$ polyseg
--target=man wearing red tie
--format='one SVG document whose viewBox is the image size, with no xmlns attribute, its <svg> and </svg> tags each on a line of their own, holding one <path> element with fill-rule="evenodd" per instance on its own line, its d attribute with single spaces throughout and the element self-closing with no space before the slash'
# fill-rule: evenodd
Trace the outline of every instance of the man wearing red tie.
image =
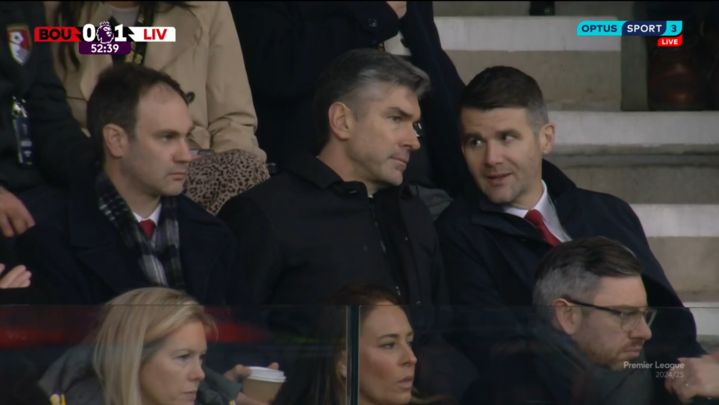
<svg viewBox="0 0 719 405">
<path fill-rule="evenodd" d="M 555 126 L 549 119 L 541 90 L 533 78 L 512 67 L 496 66 L 485 69 L 467 85 L 460 102 L 460 142 L 465 160 L 474 182 L 468 186 L 462 196 L 453 202 L 438 220 L 437 224 L 453 303 L 481 308 L 531 307 L 535 273 L 540 260 L 554 245 L 574 239 L 602 236 L 621 242 L 637 256 L 644 268 L 643 276 L 650 306 L 683 306 L 651 251 L 639 220 L 628 204 L 616 197 L 579 188 L 555 166 L 542 158 L 551 151 L 555 135 Z M 659 315 L 654 326 L 656 348 L 661 346 L 682 349 L 671 353 L 654 353 L 660 357 L 702 351 L 696 341 L 696 327 L 689 311 L 679 310 Z M 525 318 L 507 317 L 467 317 L 463 321 L 472 327 L 483 326 L 499 333 L 520 334 Z M 481 366 L 488 354 L 472 350 L 472 358 Z M 475 340 L 469 347 L 483 346 Z M 646 352 L 652 355 L 652 343 Z"/>
<path fill-rule="evenodd" d="M 187 137 L 193 126 L 185 95 L 176 82 L 166 74 L 136 64 L 122 64 L 110 68 L 102 73 L 88 103 L 88 128 L 100 158 L 98 168 L 75 180 L 65 200 L 57 203 L 61 208 L 58 215 L 26 232 L 18 242 L 19 257 L 33 273 L 33 288 L 46 289 L 49 303 L 100 304 L 130 289 L 158 285 L 185 290 L 204 304 L 232 304 L 245 302 L 247 296 L 236 257 L 236 240 L 225 225 L 181 194 L 191 158 Z"/>
</svg>

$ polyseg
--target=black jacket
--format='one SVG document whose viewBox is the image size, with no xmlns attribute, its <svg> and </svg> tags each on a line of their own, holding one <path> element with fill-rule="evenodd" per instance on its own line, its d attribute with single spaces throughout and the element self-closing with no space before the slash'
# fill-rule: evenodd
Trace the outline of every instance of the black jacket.
<svg viewBox="0 0 719 405">
<path fill-rule="evenodd" d="M 0 2 L 0 31 L 4 34 L 0 44 L 0 184 L 15 193 L 46 183 L 57 184 L 66 184 L 76 170 L 82 169 L 92 158 L 93 153 L 87 138 L 83 135 L 79 126 L 72 116 L 66 101 L 64 88 L 54 72 L 49 43 L 37 43 L 32 40 L 35 26 L 45 26 L 44 11 L 40 2 Z M 17 156 L 18 150 L 10 109 L 12 96 L 26 99 L 29 119 L 30 136 L 33 143 L 34 167 L 24 167 L 19 164 Z M 8 39 L 7 29 L 11 26 L 22 29 L 19 34 L 27 38 L 30 51 L 29 57 L 23 65 L 13 58 Z"/>
<path fill-rule="evenodd" d="M 152 286 L 138 265 L 138 252 L 132 251 L 124 244 L 118 231 L 99 209 L 94 184 L 91 180 L 74 183 L 66 199 L 57 203 L 63 207 L 58 214 L 45 223 L 41 223 L 27 231 L 18 240 L 18 254 L 20 259 L 33 273 L 33 288 L 46 290 L 48 304 L 101 304 L 126 291 L 136 288 Z M 227 227 L 185 196 L 178 196 L 178 217 L 180 237 L 180 256 L 187 292 L 204 305 L 224 305 L 250 302 L 241 267 L 236 256 L 236 241 Z"/>
<path fill-rule="evenodd" d="M 439 303 L 442 283 L 442 262 L 432 220 L 422 202 L 406 188 L 393 187 L 376 193 L 374 199 L 369 199 L 364 185 L 359 182 L 343 182 L 339 176 L 317 158 L 308 156 L 291 162 L 283 173 L 230 200 L 219 213 L 238 237 L 240 244 L 241 267 L 246 269 L 250 287 L 260 304 L 321 304 L 343 285 L 355 282 L 374 282 L 393 288 L 398 284 L 406 303 Z M 384 241 L 389 251 L 396 254 L 394 264 L 386 271 L 388 262 L 381 250 L 380 235 L 374 223 L 373 214 L 386 236 Z"/>
<path fill-rule="evenodd" d="M 644 368 L 629 368 L 614 370 L 592 363 L 571 338 L 550 326 L 538 321 L 530 323 L 528 339 L 509 340 L 495 346 L 491 357 L 492 373 L 488 378 L 475 381 L 464 394 L 462 403 L 468 405 L 490 404 L 495 405 L 629 405 L 676 405 L 679 401 L 670 397 L 663 386 L 663 381 L 651 378 L 651 370 Z M 643 356 L 636 360 L 637 363 L 647 363 Z"/>
<path fill-rule="evenodd" d="M 541 258 L 551 247 L 528 221 L 502 212 L 500 207 L 492 203 L 473 184 L 467 187 L 466 192 L 452 203 L 436 222 L 447 273 L 447 281 L 453 304 L 469 305 L 475 307 L 531 307 L 535 272 Z M 655 336 L 646 344 L 647 354 L 650 359 L 668 360 L 679 355 L 696 355 L 702 351 L 696 340 L 696 327 L 692 316 L 683 306 L 651 251 L 639 220 L 627 203 L 611 195 L 580 189 L 556 167 L 544 160 L 543 177 L 563 227 L 572 239 L 596 236 L 604 236 L 621 242 L 635 253 L 644 267 L 643 278 L 650 306 L 680 308 L 659 313 L 652 327 Z M 516 320 L 497 316 L 489 318 L 483 316 L 481 322 L 489 322 L 505 335 L 517 335 Z M 482 363 L 487 359 L 480 351 L 472 350 L 475 362 Z M 477 324 L 470 311 L 463 322 Z"/>
<path fill-rule="evenodd" d="M 384 1 L 300 2 L 230 2 L 242 45 L 247 72 L 259 121 L 257 134 L 261 146 L 268 154 L 268 160 L 284 164 L 287 159 L 301 151 L 315 153 L 315 132 L 311 105 L 317 79 L 334 58 L 350 50 L 360 48 L 374 48 L 400 31 L 412 53 L 411 62 L 429 75 L 432 89 L 421 101 L 422 118 L 428 138 L 421 142 L 428 152 L 435 184 L 449 191 L 458 191 L 463 183 L 466 172 L 459 145 L 456 107 L 464 85 L 451 61 L 442 49 L 434 22 L 431 2 L 407 2 L 407 11 L 401 21 Z"/>
</svg>

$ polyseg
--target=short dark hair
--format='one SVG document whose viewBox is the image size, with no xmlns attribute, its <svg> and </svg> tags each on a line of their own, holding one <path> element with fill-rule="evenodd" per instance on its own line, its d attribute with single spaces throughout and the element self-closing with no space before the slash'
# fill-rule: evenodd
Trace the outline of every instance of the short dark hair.
<svg viewBox="0 0 719 405">
<path fill-rule="evenodd" d="M 104 158 L 103 139 L 102 131 L 105 125 L 112 123 L 117 125 L 124 129 L 130 136 L 134 136 L 137 117 L 137 108 L 141 97 L 154 87 L 158 85 L 164 85 L 178 94 L 187 103 L 187 99 L 179 84 L 166 73 L 132 63 L 125 63 L 109 67 L 100 74 L 96 85 L 88 101 L 86 114 L 88 129 L 99 156 Z"/>
<path fill-rule="evenodd" d="M 318 153 L 329 140 L 329 127 L 327 111 L 332 104 L 339 101 L 349 105 L 357 102 L 358 93 L 376 84 L 387 84 L 407 87 L 416 94 L 418 99 L 429 90 L 430 82 L 428 75 L 423 71 L 400 57 L 374 49 L 355 49 L 337 57 L 323 73 L 319 78 L 314 98 L 313 111 L 316 133 L 314 152 Z"/>
<path fill-rule="evenodd" d="M 494 66 L 485 69 L 474 77 L 466 87 L 463 92 L 460 99 L 460 108 L 473 108 L 481 110 L 490 110 L 498 108 L 526 108 L 529 122 L 535 133 L 548 121 L 547 109 L 541 89 L 535 79 L 516 68 L 507 66 Z"/>
<path fill-rule="evenodd" d="M 642 264 L 631 250 L 617 241 L 604 237 L 599 236 L 584 239 L 580 239 L 560 244 L 548 252 L 542 259 L 539 265 L 533 295 L 533 303 L 539 315 L 547 321 L 551 319 L 551 304 L 553 300 L 569 295 L 588 300 L 592 299 L 596 293 L 601 277 L 622 278 L 640 276 L 642 272 Z"/>
</svg>

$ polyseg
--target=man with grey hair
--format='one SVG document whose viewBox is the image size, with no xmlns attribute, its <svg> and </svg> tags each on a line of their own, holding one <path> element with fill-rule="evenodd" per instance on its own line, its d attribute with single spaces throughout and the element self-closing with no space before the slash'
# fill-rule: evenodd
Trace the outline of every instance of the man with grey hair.
<svg viewBox="0 0 719 405">
<path fill-rule="evenodd" d="M 392 289 L 408 304 L 436 303 L 440 292 L 442 268 L 438 244 L 429 212 L 409 188 L 404 186 L 404 173 L 412 154 L 420 147 L 415 126 L 420 119 L 419 98 L 429 89 L 429 79 L 425 73 L 399 57 L 373 49 L 359 49 L 350 51 L 336 59 L 321 77 L 315 94 L 314 109 L 317 127 L 316 156 L 299 156 L 285 165 L 283 173 L 228 202 L 218 216 L 228 222 L 240 240 L 240 255 L 256 300 L 262 304 L 315 304 L 324 302 L 334 291 L 349 283 L 375 283 Z"/>
<path fill-rule="evenodd" d="M 528 330 L 528 338 L 495 347 L 491 364 L 499 366 L 486 388 L 491 390 L 492 403 L 511 404 L 541 403 L 572 404 L 629 404 L 636 405 L 656 403 L 655 387 L 661 388 L 661 383 L 653 382 L 651 370 L 644 359 L 643 346 L 652 336 L 650 327 L 657 310 L 647 307 L 647 296 L 641 276 L 642 266 L 634 253 L 620 243 L 604 237 L 593 237 L 562 243 L 546 254 L 540 263 L 533 293 L 533 303 L 537 317 L 531 321 Z M 479 394 L 480 386 L 475 386 L 471 395 Z"/>
<path fill-rule="evenodd" d="M 533 293 L 533 304 L 541 321 L 571 338 L 581 352 L 593 363 L 615 371 L 625 368 L 627 363 L 638 358 L 645 342 L 653 335 L 649 328 L 656 313 L 655 309 L 647 308 L 647 296 L 641 276 L 642 266 L 636 256 L 620 243 L 603 237 L 594 237 L 568 242 L 558 246 L 545 256 L 540 265 Z"/>
</svg>

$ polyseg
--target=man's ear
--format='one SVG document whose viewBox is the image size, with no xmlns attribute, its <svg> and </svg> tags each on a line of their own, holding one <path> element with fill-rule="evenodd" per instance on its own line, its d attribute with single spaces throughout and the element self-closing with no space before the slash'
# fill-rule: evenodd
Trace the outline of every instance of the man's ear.
<svg viewBox="0 0 719 405">
<path fill-rule="evenodd" d="M 566 334 L 570 336 L 574 335 L 578 331 L 581 324 L 581 312 L 579 307 L 572 305 L 566 300 L 562 298 L 558 298 L 552 301 L 553 321 L 556 327 Z"/>
<path fill-rule="evenodd" d="M 129 142 L 129 136 L 123 128 L 115 124 L 107 124 L 102 128 L 102 133 L 105 149 L 107 152 L 109 157 L 120 158 L 126 154 L 127 146 Z"/>
<path fill-rule="evenodd" d="M 341 140 L 348 140 L 351 136 L 352 130 L 354 123 L 354 115 L 347 105 L 341 102 L 334 102 L 329 106 L 328 113 L 329 125 L 331 134 L 332 134 Z"/>
<path fill-rule="evenodd" d="M 552 122 L 548 122 L 541 127 L 539 133 L 539 137 L 540 147 L 544 156 L 550 153 L 553 147 L 553 144 L 555 140 L 555 127 Z"/>
</svg>

